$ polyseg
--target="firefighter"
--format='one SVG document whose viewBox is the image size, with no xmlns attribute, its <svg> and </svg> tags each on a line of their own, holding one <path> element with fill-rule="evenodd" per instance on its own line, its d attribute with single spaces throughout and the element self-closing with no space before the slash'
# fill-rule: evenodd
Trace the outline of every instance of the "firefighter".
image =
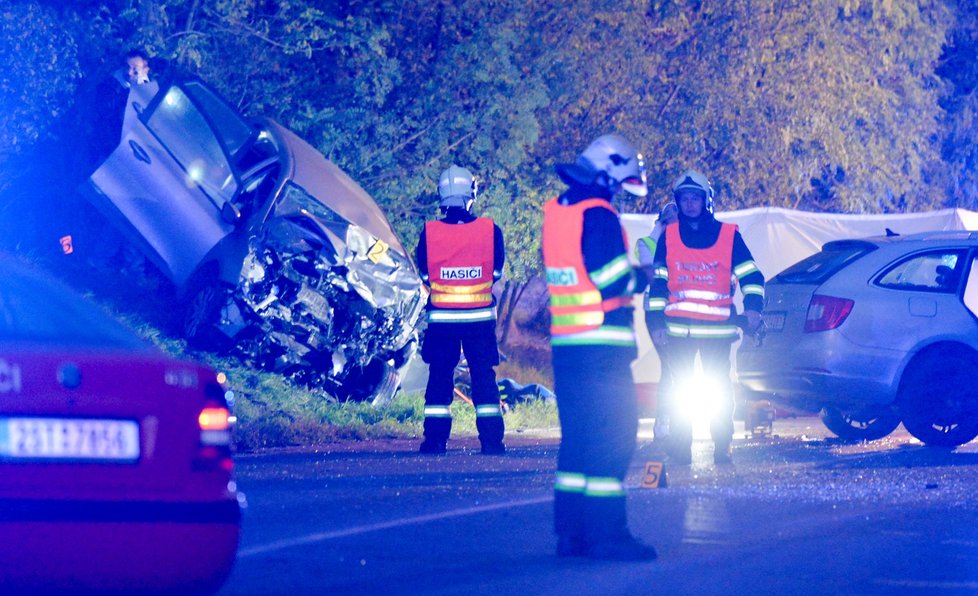
<svg viewBox="0 0 978 596">
<path fill-rule="evenodd" d="M 715 464 L 727 464 L 732 462 L 733 413 L 734 405 L 732 384 L 730 379 L 731 347 L 739 332 L 733 321 L 735 313 L 733 304 L 734 282 L 739 283 L 742 292 L 747 333 L 759 329 L 764 299 L 764 280 L 736 225 L 718 222 L 714 216 L 714 191 L 708 179 L 698 171 L 688 170 L 675 181 L 672 190 L 679 209 L 678 223 L 667 226 L 663 240 L 658 243 L 654 260 L 657 265 L 649 300 L 653 343 L 660 349 L 667 349 L 677 392 L 696 375 L 695 360 L 699 354 L 704 376 L 713 383 L 715 394 L 709 396 L 715 407 L 711 424 Z M 671 414 L 669 448 L 670 461 L 683 465 L 691 463 L 691 421 L 679 402 L 690 399 L 688 395 L 676 394 Z"/>
<path fill-rule="evenodd" d="M 640 156 L 629 142 L 617 135 L 603 135 L 590 144 L 573 164 L 557 164 L 557 174 L 570 187 L 556 198 L 545 203 L 542 246 L 550 298 L 552 358 L 562 439 L 559 449 L 554 491 L 554 514 L 558 556 L 638 561 L 655 559 L 656 550 L 633 537 L 627 526 L 624 480 L 635 446 L 637 427 L 637 398 L 629 367 L 636 354 L 631 302 L 637 283 L 627 256 L 624 234 L 611 200 L 622 190 L 641 196 L 647 192 Z"/>
<path fill-rule="evenodd" d="M 492 284 L 501 278 L 505 255 L 502 231 L 490 218 L 474 216 L 470 211 L 477 194 L 477 183 L 469 170 L 453 165 L 442 173 L 439 182 L 440 209 L 444 217 L 439 221 L 427 221 L 420 237 L 415 257 L 423 279 L 431 291 L 427 308 L 427 328 L 421 350 L 422 359 L 430 366 L 425 396 L 424 439 L 420 446 L 420 453 L 433 454 L 445 453 L 452 423 L 450 408 L 454 395 L 454 371 L 463 352 L 471 375 L 471 397 L 476 410 L 476 422 L 483 455 L 505 454 L 503 420 L 494 368 L 499 362 L 495 329 L 496 315 Z"/>
<path fill-rule="evenodd" d="M 668 438 L 669 398 L 672 388 L 672 375 L 665 346 L 655 346 L 660 365 L 660 378 L 657 388 L 653 430 L 654 443 L 659 450 L 665 445 Z M 674 202 L 669 202 L 663 207 L 650 233 L 637 241 L 635 251 L 637 260 L 648 285 L 654 278 L 654 257 L 657 245 L 667 225 L 676 222 L 678 218 L 678 208 Z M 650 305 L 648 288 L 646 288 L 643 299 L 646 326 L 650 339 L 653 329 L 650 320 Z"/>
</svg>

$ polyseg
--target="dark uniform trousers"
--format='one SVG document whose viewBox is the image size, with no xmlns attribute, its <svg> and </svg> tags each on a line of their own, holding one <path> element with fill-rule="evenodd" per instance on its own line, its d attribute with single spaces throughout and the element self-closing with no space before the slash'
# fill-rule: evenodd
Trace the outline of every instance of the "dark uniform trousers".
<svg viewBox="0 0 978 596">
<path fill-rule="evenodd" d="M 552 346 L 556 394 L 562 438 L 557 461 L 558 474 L 579 474 L 588 478 L 612 478 L 623 481 L 635 448 L 637 428 L 637 400 L 629 363 L 635 358 L 635 347 L 586 345 L 582 346 Z M 624 490 L 615 495 L 592 495 L 585 491 L 554 490 L 555 531 L 559 536 L 582 537 L 593 543 L 616 539 L 628 533 Z"/>
<path fill-rule="evenodd" d="M 664 422 L 668 423 L 671 415 L 670 407 L 674 392 L 675 382 L 669 355 L 669 346 L 653 346 L 660 364 L 660 378 L 657 386 L 654 416 L 656 432 Z M 650 320 L 649 311 L 645 312 L 646 327 L 651 338 L 655 330 Z M 656 439 L 661 438 L 656 435 Z"/>
<path fill-rule="evenodd" d="M 495 320 L 459 323 L 433 322 L 428 324 L 421 351 L 422 359 L 430 366 L 425 396 L 426 405 L 450 406 L 454 397 L 454 373 L 463 352 L 470 371 L 472 389 L 471 398 L 475 406 L 486 405 L 499 406 L 500 398 L 493 367 L 500 363 L 495 334 Z M 502 415 L 477 416 L 476 422 L 480 440 L 483 445 L 496 445 L 502 443 L 504 432 Z M 452 422 L 450 417 L 426 417 L 424 421 L 424 435 L 426 440 L 445 442 L 449 438 Z"/>
<path fill-rule="evenodd" d="M 674 376 L 673 389 L 680 389 L 686 380 L 694 378 L 695 373 L 695 356 L 699 353 L 703 373 L 714 385 L 720 393 L 710 397 L 715 400 L 714 415 L 711 421 L 711 437 L 716 447 L 721 450 L 731 445 L 734 430 L 733 419 L 734 404 L 732 384 L 730 378 L 732 338 L 705 338 L 669 337 L 668 354 L 671 370 Z M 690 449 L 692 441 L 692 426 L 689 416 L 680 414 L 685 409 L 674 401 L 684 398 L 676 394 L 673 404 L 670 423 L 670 442 L 677 449 Z"/>
</svg>

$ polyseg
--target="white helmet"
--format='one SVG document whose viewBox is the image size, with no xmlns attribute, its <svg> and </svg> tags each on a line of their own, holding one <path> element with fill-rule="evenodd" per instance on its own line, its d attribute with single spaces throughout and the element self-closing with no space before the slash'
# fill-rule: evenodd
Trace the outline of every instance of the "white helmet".
<svg viewBox="0 0 978 596">
<path fill-rule="evenodd" d="M 558 164 L 556 168 L 558 173 L 565 182 L 587 185 L 594 184 L 607 187 L 614 193 L 620 188 L 636 196 L 645 196 L 648 192 L 643 158 L 631 144 L 621 136 L 614 134 L 607 134 L 597 138 L 580 154 L 574 164 Z"/>
<path fill-rule="evenodd" d="M 469 210 L 476 197 L 477 191 L 477 182 L 470 171 L 457 165 L 452 165 L 441 173 L 438 186 L 440 199 L 440 206 L 444 208 L 451 207 L 459 207 Z"/>
<path fill-rule="evenodd" d="M 674 196 L 678 194 L 681 190 L 695 190 L 703 193 L 704 199 L 704 207 L 706 211 L 712 214 L 714 211 L 714 191 L 712 186 L 706 176 L 695 170 L 690 169 L 685 172 L 677 179 L 673 185 L 672 190 Z"/>
</svg>

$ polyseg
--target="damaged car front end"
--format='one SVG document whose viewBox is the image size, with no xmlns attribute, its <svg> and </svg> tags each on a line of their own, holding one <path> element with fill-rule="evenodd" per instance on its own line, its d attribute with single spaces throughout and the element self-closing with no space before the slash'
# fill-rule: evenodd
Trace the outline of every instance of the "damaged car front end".
<svg viewBox="0 0 978 596">
<path fill-rule="evenodd" d="M 185 303 L 184 331 L 188 340 L 200 346 L 229 352 L 250 365 L 281 373 L 305 384 L 321 387 L 339 398 L 388 402 L 399 386 L 399 372 L 417 347 L 416 330 L 428 295 L 418 272 L 383 212 L 359 185 L 294 133 L 271 120 L 246 121 L 203 82 L 193 80 L 173 82 L 158 90 L 142 85 L 131 92 L 120 146 L 89 179 L 85 194 L 174 283 Z"/>
</svg>

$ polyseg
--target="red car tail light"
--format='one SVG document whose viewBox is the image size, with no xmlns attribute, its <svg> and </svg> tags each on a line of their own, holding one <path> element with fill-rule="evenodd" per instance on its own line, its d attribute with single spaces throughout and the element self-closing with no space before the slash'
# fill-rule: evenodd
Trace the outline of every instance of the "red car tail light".
<svg viewBox="0 0 978 596">
<path fill-rule="evenodd" d="M 804 330 L 806 332 L 815 332 L 829 330 L 837 328 L 846 320 L 854 305 L 853 300 L 823 295 L 814 294 L 811 299 L 807 312 Z"/>
<path fill-rule="evenodd" d="M 221 407 L 205 407 L 201 411 L 198 417 L 198 421 L 201 434 L 201 444 L 208 445 L 230 445 L 230 433 L 231 423 L 233 419 L 227 408 Z"/>
<path fill-rule="evenodd" d="M 205 393 L 211 396 L 221 395 L 221 401 L 208 403 L 200 411 L 198 415 L 198 425 L 200 432 L 200 442 L 194 462 L 194 468 L 200 470 L 207 470 L 220 469 L 230 472 L 233 468 L 233 461 L 231 455 L 231 429 L 235 419 L 226 405 L 223 395 L 223 389 L 219 386 L 211 387 L 205 387 Z"/>
</svg>

